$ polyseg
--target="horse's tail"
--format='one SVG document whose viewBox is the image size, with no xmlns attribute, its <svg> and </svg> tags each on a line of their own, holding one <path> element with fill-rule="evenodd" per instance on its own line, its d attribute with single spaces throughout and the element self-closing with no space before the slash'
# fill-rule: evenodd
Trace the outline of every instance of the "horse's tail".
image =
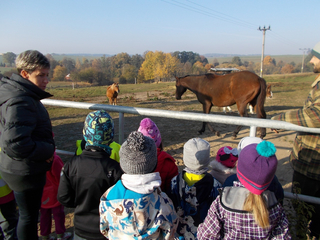
<svg viewBox="0 0 320 240">
<path fill-rule="evenodd" d="M 258 94 L 256 107 L 257 117 L 260 118 L 266 118 L 266 114 L 264 109 L 264 105 L 266 97 L 266 91 L 267 85 L 266 87 L 266 82 L 263 78 L 259 77 L 260 89 L 259 96 Z"/>
</svg>

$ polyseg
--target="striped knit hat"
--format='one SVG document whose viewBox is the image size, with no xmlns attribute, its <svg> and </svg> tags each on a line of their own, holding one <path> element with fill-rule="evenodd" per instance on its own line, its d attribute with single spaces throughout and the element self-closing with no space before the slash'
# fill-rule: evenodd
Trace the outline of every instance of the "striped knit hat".
<svg viewBox="0 0 320 240">
<path fill-rule="evenodd" d="M 264 141 L 258 144 L 251 144 L 245 147 L 241 152 L 238 159 L 237 170 L 237 175 L 239 180 L 248 190 L 254 194 L 259 195 L 266 190 L 269 186 L 274 177 L 277 167 L 277 159 L 275 155 L 276 149 L 273 143 L 268 141 Z"/>
<path fill-rule="evenodd" d="M 319 59 L 320 59 L 320 42 L 318 42 L 314 47 L 311 52 L 311 54 Z"/>
</svg>

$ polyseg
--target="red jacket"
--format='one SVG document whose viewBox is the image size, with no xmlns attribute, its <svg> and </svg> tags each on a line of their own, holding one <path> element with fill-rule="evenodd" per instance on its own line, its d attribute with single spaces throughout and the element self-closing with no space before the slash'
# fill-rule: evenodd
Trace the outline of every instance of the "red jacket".
<svg viewBox="0 0 320 240">
<path fill-rule="evenodd" d="M 161 181 L 162 181 L 161 186 L 161 190 L 164 192 L 170 192 L 171 183 L 171 179 L 177 175 L 178 175 L 178 168 L 175 162 L 176 162 L 174 158 L 170 155 L 164 151 L 161 151 L 160 148 L 157 148 L 157 155 L 158 161 L 156 169 L 154 172 L 158 172 L 160 173 Z"/>
<path fill-rule="evenodd" d="M 58 202 L 57 197 L 57 195 L 60 178 L 61 168 L 62 170 L 63 164 L 63 163 L 60 157 L 55 153 L 54 154 L 53 163 L 51 168 L 46 174 L 46 183 L 44 187 L 41 204 L 41 208 L 47 208 L 45 209 L 52 208 L 56 207 L 60 205 L 62 205 Z"/>
</svg>

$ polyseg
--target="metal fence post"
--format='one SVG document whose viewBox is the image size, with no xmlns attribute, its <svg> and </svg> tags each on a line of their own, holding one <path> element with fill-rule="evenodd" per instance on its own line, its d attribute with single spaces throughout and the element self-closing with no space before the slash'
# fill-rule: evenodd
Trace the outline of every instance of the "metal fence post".
<svg viewBox="0 0 320 240">
<path fill-rule="evenodd" d="M 255 137 L 256 135 L 256 126 L 250 126 L 250 137 Z"/>
<path fill-rule="evenodd" d="M 121 146 L 124 140 L 124 114 L 123 112 L 119 112 L 119 143 Z"/>
</svg>

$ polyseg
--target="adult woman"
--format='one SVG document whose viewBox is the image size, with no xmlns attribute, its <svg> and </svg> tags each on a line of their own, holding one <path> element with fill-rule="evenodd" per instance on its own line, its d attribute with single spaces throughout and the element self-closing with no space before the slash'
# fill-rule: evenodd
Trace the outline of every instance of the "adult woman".
<svg viewBox="0 0 320 240">
<path fill-rule="evenodd" d="M 53 96 L 44 91 L 48 82 L 48 77 L 50 66 L 48 59 L 38 51 L 29 50 L 20 54 L 16 60 L 16 66 L 19 74 L 12 74 L 11 78 L 2 77 L 0 84 L 0 169 L 1 176 L 7 183 L 14 192 L 17 203 L 19 207 L 19 220 L 17 230 L 19 240 L 27 239 L 32 240 L 38 239 L 37 232 L 37 227 L 38 215 L 41 203 L 42 192 L 46 181 L 46 173 L 51 167 L 55 146 L 52 134 L 52 128 L 48 113 L 39 100 Z"/>
</svg>

